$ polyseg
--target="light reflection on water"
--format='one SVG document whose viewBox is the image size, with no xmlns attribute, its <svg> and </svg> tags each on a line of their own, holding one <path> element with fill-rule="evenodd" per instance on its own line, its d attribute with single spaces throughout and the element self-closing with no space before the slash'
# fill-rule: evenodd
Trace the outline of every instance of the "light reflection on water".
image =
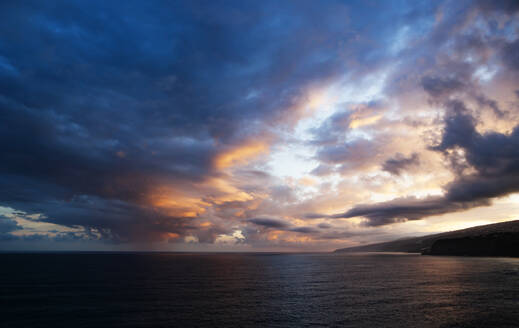
<svg viewBox="0 0 519 328">
<path fill-rule="evenodd" d="M 0 303 L 3 321 L 7 327 L 101 326 L 142 327 L 312 327 L 316 326 L 343 327 L 516 327 L 519 320 L 519 259 L 499 258 L 442 257 L 392 254 L 125 254 L 4 254 L 0 256 L 4 268 L 0 272 Z"/>
</svg>

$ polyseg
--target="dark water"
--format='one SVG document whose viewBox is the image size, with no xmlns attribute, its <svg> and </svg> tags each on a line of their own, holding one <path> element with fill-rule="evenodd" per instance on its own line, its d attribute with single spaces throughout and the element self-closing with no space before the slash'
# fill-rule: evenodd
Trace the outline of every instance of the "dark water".
<svg viewBox="0 0 519 328">
<path fill-rule="evenodd" d="M 215 255 L 189 254 L 1 254 L 0 259 L 0 327 L 318 327 L 519 327 L 519 259 L 495 258 L 439 257 L 414 255 L 272 254 L 219 254 Z"/>
</svg>

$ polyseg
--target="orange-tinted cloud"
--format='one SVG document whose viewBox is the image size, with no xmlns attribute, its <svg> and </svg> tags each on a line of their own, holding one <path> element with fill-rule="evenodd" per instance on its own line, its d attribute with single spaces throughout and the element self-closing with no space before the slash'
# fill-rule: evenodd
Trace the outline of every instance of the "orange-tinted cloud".
<svg viewBox="0 0 519 328">
<path fill-rule="evenodd" d="M 224 169 L 230 167 L 239 165 L 243 165 L 247 163 L 260 155 L 267 153 L 269 148 L 268 144 L 264 142 L 260 141 L 250 141 L 228 150 L 220 154 L 215 158 L 214 162 L 214 166 L 219 169 Z"/>
<path fill-rule="evenodd" d="M 210 204 L 195 196 L 186 195 L 172 188 L 161 187 L 163 188 L 157 188 L 148 198 L 151 205 L 161 209 L 169 214 L 167 215 L 183 217 L 196 217 L 206 211 L 205 207 Z"/>
<path fill-rule="evenodd" d="M 308 176 L 306 176 L 301 178 L 300 178 L 298 182 L 302 185 L 308 187 L 316 185 L 318 182 L 317 180 Z"/>
<path fill-rule="evenodd" d="M 376 115 L 372 116 L 362 117 L 352 119 L 352 121 L 350 123 L 350 128 L 356 128 L 373 124 L 377 122 L 378 120 L 382 118 L 382 115 Z"/>
</svg>

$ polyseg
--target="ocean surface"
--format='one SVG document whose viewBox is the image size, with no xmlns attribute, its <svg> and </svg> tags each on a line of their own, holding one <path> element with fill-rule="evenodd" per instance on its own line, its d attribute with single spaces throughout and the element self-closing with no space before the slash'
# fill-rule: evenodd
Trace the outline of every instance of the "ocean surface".
<svg viewBox="0 0 519 328">
<path fill-rule="evenodd" d="M 519 259 L 497 258 L 445 257 L 396 254 L 192 254 L 166 253 L 144 254 L 90 254 L 70 253 L 62 254 L 42 253 L 38 254 L 0 254 L 0 327 L 371 327 L 519 327 Z"/>
</svg>

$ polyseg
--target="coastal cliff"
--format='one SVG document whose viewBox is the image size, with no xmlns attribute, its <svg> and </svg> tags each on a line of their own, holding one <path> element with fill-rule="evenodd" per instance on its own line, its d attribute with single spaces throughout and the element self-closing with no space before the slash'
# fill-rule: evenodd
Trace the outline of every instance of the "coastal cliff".
<svg viewBox="0 0 519 328">
<path fill-rule="evenodd" d="M 466 229 L 418 237 L 409 238 L 386 242 L 339 249 L 333 251 L 338 253 L 347 252 L 397 252 L 420 253 L 427 255 L 456 255 L 479 256 L 510 256 L 519 257 L 519 220 L 511 221 L 487 225 L 478 226 Z"/>
<path fill-rule="evenodd" d="M 423 250 L 422 255 L 446 255 L 469 256 L 508 256 L 519 257 L 519 233 L 509 232 L 505 232 L 503 233 L 494 233 L 486 235 L 473 236 L 458 238 L 451 238 L 439 239 L 434 242 L 429 249 Z"/>
</svg>

